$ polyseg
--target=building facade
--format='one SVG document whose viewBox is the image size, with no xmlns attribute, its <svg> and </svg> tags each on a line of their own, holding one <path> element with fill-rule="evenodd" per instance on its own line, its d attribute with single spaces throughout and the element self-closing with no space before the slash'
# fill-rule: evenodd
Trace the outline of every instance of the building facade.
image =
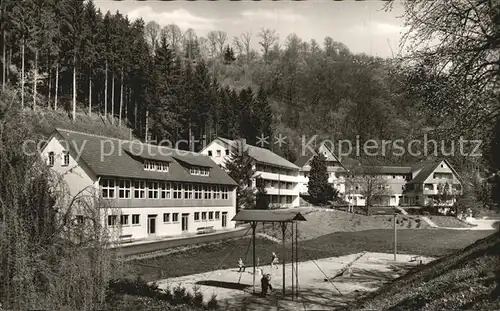
<svg viewBox="0 0 500 311">
<path fill-rule="evenodd" d="M 217 165 L 207 156 L 196 153 L 141 143 L 137 141 L 130 141 L 58 129 L 51 136 L 42 151 L 42 156 L 56 173 L 62 177 L 71 197 L 92 193 L 97 193 L 103 203 L 99 208 L 105 210 L 102 221 L 120 237 L 127 236 L 133 239 L 174 236 L 196 233 L 199 227 L 212 227 L 216 230 L 224 230 L 234 228 L 235 224 L 231 220 L 236 212 L 236 183 Z M 73 216 L 78 221 L 85 216 L 76 211 Z"/>
<path fill-rule="evenodd" d="M 458 174 L 447 160 L 437 160 L 429 162 L 415 165 L 410 167 L 384 166 L 366 166 L 350 167 L 348 176 L 346 179 L 346 191 L 344 195 L 346 201 L 355 206 L 366 206 L 366 194 L 371 194 L 371 205 L 378 206 L 443 206 L 448 207 L 453 205 L 456 201 L 457 196 L 462 195 L 462 185 Z"/>
<path fill-rule="evenodd" d="M 325 143 L 322 143 L 318 149 L 316 154 L 323 154 L 327 167 L 328 177 L 328 181 L 332 187 L 339 191 L 339 193 L 345 193 L 345 179 L 347 171 L 344 167 L 339 160 Z M 301 195 L 307 195 L 308 191 L 309 173 L 311 169 L 311 163 L 313 159 L 314 155 L 310 154 L 299 157 L 295 163 L 300 168 L 299 173 L 299 190 Z"/>
<path fill-rule="evenodd" d="M 323 154 L 327 165 L 328 181 L 340 194 L 347 204 L 354 206 L 365 206 L 369 195 L 372 205 L 377 206 L 428 206 L 432 205 L 451 206 L 456 202 L 456 197 L 462 194 L 462 185 L 458 174 L 447 160 L 437 160 L 410 166 L 371 166 L 361 165 L 359 161 L 351 159 L 346 159 L 341 162 L 329 148 L 323 142 L 317 150 L 317 154 Z M 299 175 L 299 191 L 301 195 L 308 195 L 308 188 L 310 165 L 314 155 L 307 155 L 299 158 L 295 164 L 300 168 Z"/>
<path fill-rule="evenodd" d="M 252 179 L 252 187 L 256 187 L 257 179 L 264 183 L 265 189 L 268 196 L 271 208 L 290 208 L 299 206 L 300 202 L 299 191 L 299 167 L 267 149 L 246 144 L 245 140 L 234 140 L 218 137 L 204 148 L 200 153 L 208 156 L 218 165 L 222 168 L 225 168 L 225 163 L 230 160 L 231 154 L 236 153 L 245 148 L 253 161 L 253 166 L 255 173 Z"/>
</svg>

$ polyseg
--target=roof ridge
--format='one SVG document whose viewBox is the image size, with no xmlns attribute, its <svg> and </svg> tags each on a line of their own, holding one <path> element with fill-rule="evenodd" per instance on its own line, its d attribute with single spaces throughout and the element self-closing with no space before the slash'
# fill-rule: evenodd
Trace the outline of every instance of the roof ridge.
<svg viewBox="0 0 500 311">
<path fill-rule="evenodd" d="M 117 138 L 115 137 L 106 136 L 83 132 L 60 128 L 56 128 L 57 131 L 64 131 L 72 133 L 85 135 L 93 137 L 109 139 L 113 139 L 114 140 L 127 142 L 134 143 L 140 142 L 143 145 L 147 145 L 156 147 L 160 148 L 165 148 L 176 151 L 179 151 L 196 155 L 201 155 L 206 156 L 202 154 L 197 152 L 186 150 L 182 150 L 177 148 L 173 148 L 166 146 L 152 144 L 141 141 L 138 139 L 134 140 Z"/>
<path fill-rule="evenodd" d="M 114 137 L 101 135 L 84 132 L 77 131 L 68 129 L 60 128 L 56 128 L 57 131 L 64 131 L 77 134 L 81 134 L 89 136 L 101 138 L 112 139 L 122 141 L 133 141 L 128 139 L 123 139 Z"/>
</svg>

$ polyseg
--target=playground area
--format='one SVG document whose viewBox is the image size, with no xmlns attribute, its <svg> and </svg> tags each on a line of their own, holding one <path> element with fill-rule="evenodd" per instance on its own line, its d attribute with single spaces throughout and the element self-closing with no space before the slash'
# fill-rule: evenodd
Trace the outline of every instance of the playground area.
<svg viewBox="0 0 500 311">
<path fill-rule="evenodd" d="M 194 286 L 198 286 L 204 295 L 204 299 L 208 301 L 212 294 L 216 294 L 219 302 L 229 310 L 330 310 L 337 307 L 341 307 L 354 300 L 359 296 L 375 290 L 385 283 L 404 274 L 413 267 L 430 262 L 434 258 L 398 254 L 395 261 L 394 254 L 366 252 L 343 256 L 308 261 L 298 262 L 298 284 L 299 298 L 292 299 L 291 295 L 292 287 L 292 275 L 295 279 L 291 264 L 285 264 L 285 298 L 283 298 L 283 272 L 281 263 L 272 269 L 270 265 L 256 267 L 256 271 L 262 270 L 264 274 L 270 273 L 272 289 L 265 298 L 261 296 L 261 276 L 256 273 L 255 282 L 255 295 L 253 291 L 253 268 L 249 261 L 244 272 L 236 268 L 217 270 L 204 273 L 160 280 L 156 282 L 161 288 L 174 287 L 179 284 L 192 292 Z"/>
</svg>

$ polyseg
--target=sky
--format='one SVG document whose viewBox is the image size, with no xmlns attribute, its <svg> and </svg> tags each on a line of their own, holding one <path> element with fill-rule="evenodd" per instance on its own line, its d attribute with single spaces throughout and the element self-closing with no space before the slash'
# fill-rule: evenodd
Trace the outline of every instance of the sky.
<svg viewBox="0 0 500 311">
<path fill-rule="evenodd" d="M 321 0 L 299 1 L 230 1 L 226 0 L 214 1 L 145 1 L 125 0 L 121 1 L 95 0 L 95 4 L 104 12 L 110 10 L 113 14 L 117 11 L 128 16 L 131 20 L 142 18 L 145 22 L 154 21 L 163 26 L 173 23 L 178 25 L 184 31 L 191 27 L 198 36 L 206 36 L 209 31 L 214 30 L 226 31 L 231 43 L 233 37 L 245 32 L 252 32 L 252 47 L 260 51 L 257 35 L 263 28 L 270 28 L 276 30 L 280 37 L 280 43 L 283 43 L 287 35 L 294 33 L 307 42 L 314 38 L 322 46 L 325 37 L 329 36 L 335 41 L 344 43 L 353 53 L 365 53 L 371 55 L 383 57 L 390 57 L 397 54 L 402 24 L 400 17 L 403 11 L 401 6 L 396 3 L 391 11 L 385 12 L 383 8 L 384 2 L 375 0 L 362 1 L 335 1 Z"/>
</svg>

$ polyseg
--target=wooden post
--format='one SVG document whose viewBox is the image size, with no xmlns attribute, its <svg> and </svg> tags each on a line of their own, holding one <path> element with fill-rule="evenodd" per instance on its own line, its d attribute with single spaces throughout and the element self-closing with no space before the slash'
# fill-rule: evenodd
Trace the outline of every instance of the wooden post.
<svg viewBox="0 0 500 311">
<path fill-rule="evenodd" d="M 295 294 L 294 287 L 294 230 L 293 221 L 291 224 L 291 249 L 292 253 L 291 257 L 292 275 L 292 283 L 291 281 L 292 287 L 292 302 L 294 299 L 294 292 Z"/>
<path fill-rule="evenodd" d="M 285 240 L 285 233 L 287 224 L 286 222 L 282 222 L 282 235 L 283 241 L 282 239 L 283 250 L 283 254 L 282 265 L 283 273 L 282 271 L 283 278 L 282 282 L 283 286 L 283 297 L 285 297 L 285 259 L 286 255 Z"/>
<path fill-rule="evenodd" d="M 394 261 L 398 260 L 397 259 L 397 226 L 396 222 L 397 218 L 397 214 L 394 214 L 394 219 L 393 223 L 394 227 Z"/>
<path fill-rule="evenodd" d="M 255 284 L 256 268 L 256 264 L 255 266 L 256 260 L 255 246 L 256 226 L 256 222 L 252 222 L 251 224 L 252 230 L 252 237 L 253 255 L 253 292 L 255 295 Z"/>
<path fill-rule="evenodd" d="M 296 264 L 295 275 L 296 280 L 295 280 L 296 298 L 298 299 L 299 292 L 298 283 L 298 222 L 295 223 L 296 228 L 295 229 L 295 249 L 296 253 L 295 260 Z"/>
</svg>

